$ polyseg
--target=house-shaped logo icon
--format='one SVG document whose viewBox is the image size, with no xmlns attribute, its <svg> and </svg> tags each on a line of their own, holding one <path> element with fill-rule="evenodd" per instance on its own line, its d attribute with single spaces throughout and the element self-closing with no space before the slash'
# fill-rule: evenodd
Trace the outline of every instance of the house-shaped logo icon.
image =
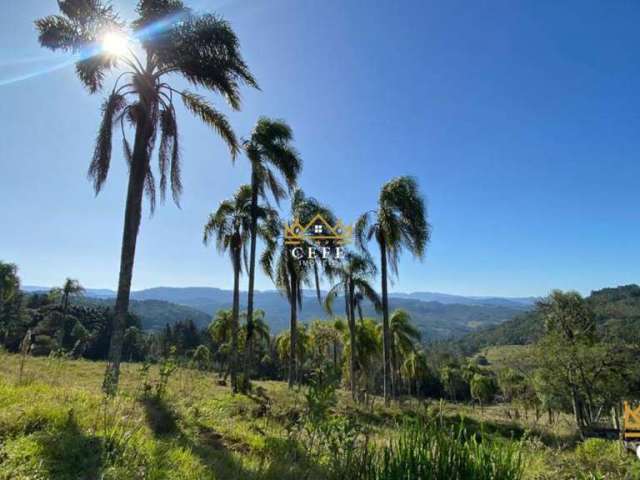
<svg viewBox="0 0 640 480">
<path fill-rule="evenodd" d="M 335 245 L 343 245 L 347 243 L 351 240 L 352 232 L 352 227 L 344 225 L 339 219 L 334 226 L 320 214 L 316 214 L 306 225 L 301 224 L 299 220 L 297 219 L 289 225 L 285 226 L 285 243 L 288 245 L 301 245 L 305 240 L 316 243 L 324 244 L 331 243 Z"/>
</svg>

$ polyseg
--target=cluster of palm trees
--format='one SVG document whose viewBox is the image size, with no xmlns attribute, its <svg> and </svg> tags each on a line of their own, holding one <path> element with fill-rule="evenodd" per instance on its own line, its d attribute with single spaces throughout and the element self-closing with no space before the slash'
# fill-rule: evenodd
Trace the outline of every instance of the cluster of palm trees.
<svg viewBox="0 0 640 480">
<path fill-rule="evenodd" d="M 98 194 L 109 174 L 115 130 L 120 133 L 129 171 L 117 296 L 108 362 L 103 387 L 108 394 L 117 391 L 125 325 L 128 310 L 136 247 L 144 194 L 153 213 L 158 188 L 163 201 L 168 187 L 177 205 L 182 191 L 179 132 L 175 101 L 181 100 L 187 110 L 212 128 L 228 146 L 232 159 L 244 152 L 251 165 L 250 184 L 241 186 L 232 198 L 223 202 L 205 226 L 204 243 L 215 240 L 218 249 L 230 255 L 233 269 L 234 294 L 231 318 L 231 371 L 233 388 L 237 391 L 240 360 L 238 353 L 240 276 L 244 268 L 248 273 L 248 294 L 244 368 L 246 381 L 256 329 L 254 298 L 258 238 L 265 244 L 259 263 L 290 303 L 289 385 L 298 381 L 298 311 L 302 304 L 302 287 L 315 284 L 320 299 L 320 276 L 325 275 L 333 285 L 325 301 L 328 310 L 339 291 L 343 293 L 351 346 L 351 384 L 353 392 L 358 352 L 355 314 L 366 297 L 382 310 L 384 392 L 387 402 L 394 391 L 395 364 L 388 305 L 389 267 L 394 274 L 403 248 L 422 258 L 429 235 L 424 204 L 415 181 L 408 177 L 398 177 L 383 186 L 376 209 L 366 213 L 356 222 L 357 249 L 340 262 L 328 263 L 318 259 L 301 262 L 293 258 L 283 238 L 283 223 L 270 203 L 290 195 L 290 216 L 304 224 L 320 212 L 329 222 L 336 219 L 328 208 L 296 188 L 303 163 L 292 145 L 292 129 L 282 121 L 260 118 L 248 140 L 240 142 L 225 116 L 200 94 L 175 88 L 171 81 L 180 76 L 194 86 L 224 98 L 232 109 L 240 110 L 240 87 L 259 87 L 243 59 L 236 34 L 225 20 L 215 15 L 194 13 L 179 0 L 138 0 L 136 20 L 127 25 L 112 6 L 100 0 L 67 0 L 58 2 L 60 13 L 36 20 L 41 46 L 77 54 L 77 76 L 92 94 L 103 90 L 106 75 L 117 68 L 117 77 L 104 102 L 94 153 L 88 173 Z M 137 44 L 124 56 L 99 47 L 102 38 L 119 32 L 130 34 Z M 377 245 L 380 257 L 381 291 L 380 300 L 370 283 L 377 271 L 368 248 L 371 240 Z M 156 174 L 150 163 L 155 154 L 158 160 Z"/>
<path fill-rule="evenodd" d="M 357 369 L 367 364 L 359 349 L 358 336 L 367 332 L 357 330 L 356 311 L 363 329 L 366 325 L 362 313 L 362 303 L 368 299 L 382 315 L 383 388 L 386 400 L 396 395 L 400 353 L 404 359 L 419 337 L 406 312 L 397 311 L 389 317 L 388 295 L 389 267 L 392 273 L 397 273 L 398 257 L 405 248 L 418 257 L 422 256 L 430 233 L 423 200 L 412 177 L 395 178 L 383 186 L 376 209 L 362 215 L 357 221 L 355 230 L 357 251 L 348 251 L 340 258 L 327 259 L 309 258 L 302 261 L 296 258 L 284 238 L 284 224 L 276 210 L 270 206 L 266 191 L 279 202 L 288 191 L 291 195 L 291 216 L 305 226 L 318 214 L 335 222 L 335 216 L 331 210 L 296 187 L 301 165 L 299 156 L 292 146 L 291 129 L 283 122 L 261 118 L 250 138 L 244 145 L 252 166 L 252 185 L 242 185 L 231 199 L 223 201 L 205 225 L 204 243 L 215 237 L 218 251 L 229 254 L 233 270 L 233 305 L 231 317 L 230 370 L 233 389 L 238 390 L 239 352 L 238 335 L 240 324 L 240 276 L 244 267 L 248 272 L 247 320 L 243 382 L 247 380 L 252 353 L 253 311 L 253 288 L 255 280 L 257 239 L 263 240 L 264 249 L 259 260 L 263 269 L 290 303 L 290 330 L 277 341 L 280 352 L 286 344 L 289 386 L 293 386 L 300 378 L 299 365 L 305 349 L 300 336 L 305 332 L 298 324 L 298 312 L 302 305 L 302 290 L 304 286 L 315 286 L 319 302 L 323 302 L 328 313 L 332 315 L 335 299 L 342 295 L 345 302 L 345 314 L 349 335 L 349 380 L 353 399 L 357 397 Z M 382 299 L 371 284 L 378 270 L 369 249 L 368 242 L 375 238 L 380 254 Z M 320 277 L 326 278 L 331 286 L 323 301 L 320 292 Z M 280 178 L 285 178 L 287 189 L 280 186 Z"/>
</svg>

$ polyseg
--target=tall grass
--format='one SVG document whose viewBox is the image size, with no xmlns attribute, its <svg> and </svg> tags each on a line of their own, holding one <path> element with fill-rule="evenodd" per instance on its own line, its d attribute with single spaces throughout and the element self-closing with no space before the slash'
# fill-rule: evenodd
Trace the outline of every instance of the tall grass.
<svg viewBox="0 0 640 480">
<path fill-rule="evenodd" d="M 392 440 L 384 447 L 363 446 L 355 455 L 355 461 L 351 463 L 349 471 L 340 472 L 335 478 L 366 480 L 520 480 L 523 476 L 523 466 L 520 453 L 519 445 L 513 442 L 498 442 L 491 440 L 480 440 L 476 435 L 468 435 L 462 426 L 456 428 L 442 426 L 435 422 L 423 423 L 412 422 L 403 426 L 397 438 Z"/>
</svg>

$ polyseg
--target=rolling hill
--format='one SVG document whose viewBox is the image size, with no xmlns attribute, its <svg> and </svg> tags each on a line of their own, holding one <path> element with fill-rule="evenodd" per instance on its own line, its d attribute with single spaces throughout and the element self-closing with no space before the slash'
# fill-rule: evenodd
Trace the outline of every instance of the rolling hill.
<svg viewBox="0 0 640 480">
<path fill-rule="evenodd" d="M 502 303 L 493 299 L 486 303 L 482 303 L 475 297 L 444 296 L 460 299 L 460 303 L 433 301 L 425 301 L 425 294 L 393 294 L 390 299 L 390 309 L 403 308 L 409 312 L 426 341 L 456 338 L 484 327 L 501 324 L 528 310 L 529 306 L 525 301 L 520 302 L 506 299 Z M 215 288 L 203 287 L 173 288 L 169 287 L 158 287 L 139 291 L 132 292 L 131 310 L 141 318 L 144 328 L 149 329 L 159 329 L 167 323 L 172 323 L 189 318 L 202 327 L 208 324 L 212 316 L 217 310 L 231 307 L 232 291 Z M 266 312 L 266 318 L 274 334 L 288 328 L 290 315 L 287 300 L 278 291 L 257 291 L 255 305 Z M 300 316 L 302 323 L 315 319 L 328 317 L 326 313 L 315 297 L 315 292 L 306 291 Z M 87 289 L 85 301 L 102 305 L 109 305 L 114 302 L 115 292 L 103 289 L 97 290 Z M 377 316 L 372 305 L 365 305 L 362 312 L 367 316 Z M 25 287 L 26 291 L 35 292 L 49 290 L 43 287 Z M 343 312 L 342 303 L 339 298 L 335 306 L 337 315 Z M 241 308 L 245 308 L 246 296 L 243 291 L 241 298 Z"/>
<path fill-rule="evenodd" d="M 640 285 L 626 285 L 593 291 L 586 299 L 595 314 L 596 326 L 600 334 L 607 337 L 627 342 L 637 342 L 640 338 Z M 527 311 L 501 324 L 479 329 L 453 342 L 453 345 L 467 355 L 475 353 L 482 349 L 490 346 L 511 345 L 525 345 L 533 343 L 544 334 L 544 321 L 535 311 Z"/>
</svg>

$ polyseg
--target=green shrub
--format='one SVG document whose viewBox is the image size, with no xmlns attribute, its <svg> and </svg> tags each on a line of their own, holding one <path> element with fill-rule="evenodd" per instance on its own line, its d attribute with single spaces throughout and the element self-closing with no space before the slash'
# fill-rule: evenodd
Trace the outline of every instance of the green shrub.
<svg viewBox="0 0 640 480">
<path fill-rule="evenodd" d="M 603 476 L 619 478 L 624 478 L 632 466 L 636 461 L 635 456 L 624 450 L 620 442 L 595 438 L 592 438 L 585 441 L 576 447 L 575 454 L 575 467 L 582 471 L 589 472 L 596 476 Z"/>
</svg>

